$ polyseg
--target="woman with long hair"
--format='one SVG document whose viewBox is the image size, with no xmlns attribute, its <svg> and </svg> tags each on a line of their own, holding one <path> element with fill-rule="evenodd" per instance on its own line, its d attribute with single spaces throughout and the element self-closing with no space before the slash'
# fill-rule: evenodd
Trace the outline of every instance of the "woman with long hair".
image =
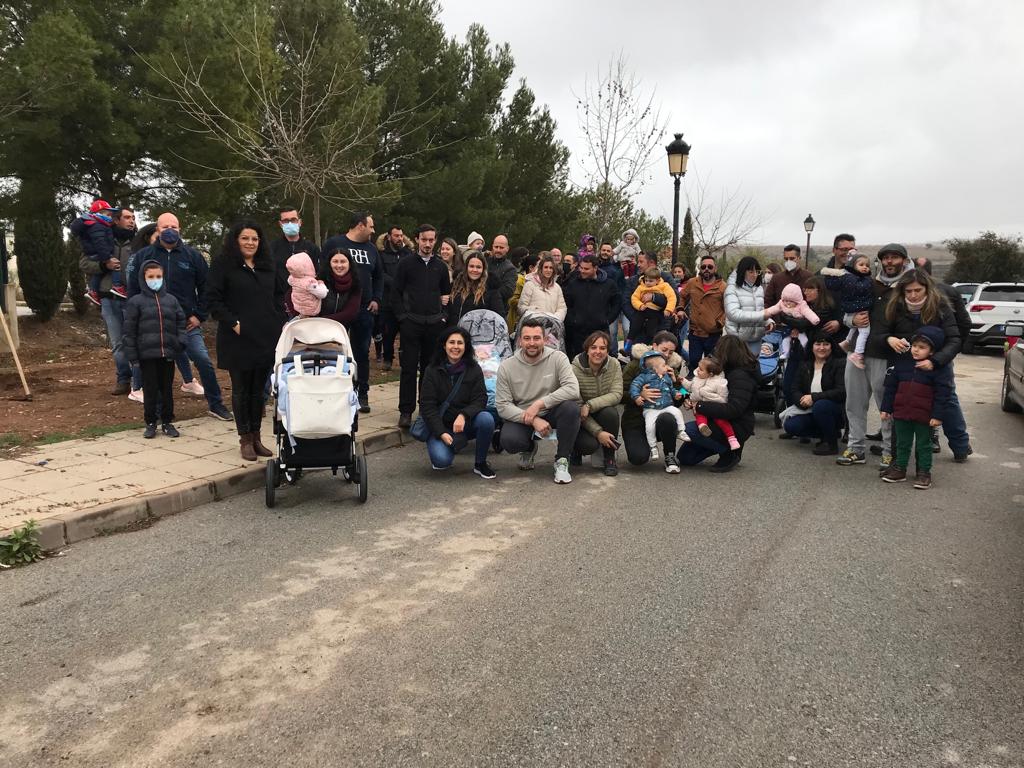
<svg viewBox="0 0 1024 768">
<path fill-rule="evenodd" d="M 320 316 L 329 318 L 343 325 L 347 331 L 358 315 L 361 307 L 361 287 L 358 268 L 353 264 L 349 250 L 339 246 L 328 249 L 321 257 L 323 268 L 321 277 L 328 289 L 327 295 L 321 302 Z"/>
<path fill-rule="evenodd" d="M 807 280 L 803 287 L 803 294 L 806 302 L 820 319 L 818 328 L 823 331 L 830 322 L 837 321 L 839 328 L 833 333 L 827 334 L 835 346 L 832 352 L 834 357 L 845 358 L 845 352 L 836 345 L 845 340 L 849 329 L 842 324 L 843 312 L 828 289 L 822 276 L 815 275 Z"/>
<path fill-rule="evenodd" d="M 465 448 L 470 440 L 476 440 L 474 472 L 485 479 L 493 479 L 496 475 L 487 462 L 487 455 L 495 429 L 495 418 L 486 410 L 487 396 L 483 373 L 475 358 L 470 335 L 464 328 L 452 327 L 442 333 L 432 364 L 425 369 L 420 386 L 420 414 L 429 429 L 427 448 L 433 470 L 446 470 L 452 466 L 455 455 Z"/>
<path fill-rule="evenodd" d="M 455 276 L 463 271 L 464 263 L 462 252 L 454 238 L 447 237 L 442 240 L 438 249 L 438 255 L 448 268 L 450 282 L 454 282 Z"/>
<path fill-rule="evenodd" d="M 567 310 L 561 287 L 557 282 L 557 266 L 554 259 L 549 253 L 545 253 L 539 260 L 535 271 L 526 276 L 518 307 L 520 316 L 524 316 L 530 312 L 540 312 L 555 315 L 559 320 L 564 321 Z"/>
<path fill-rule="evenodd" d="M 684 466 L 693 466 L 716 454 L 720 460 L 710 469 L 715 472 L 726 472 L 735 468 L 740 462 L 743 444 L 753 435 L 755 418 L 754 409 L 760 377 L 757 360 L 751 352 L 748 345 L 736 336 L 723 336 L 716 344 L 714 355 L 722 368 L 728 384 L 728 395 L 725 403 L 703 401 L 698 403 L 684 402 L 686 406 L 707 418 L 711 432 L 710 436 L 703 435 L 695 422 L 687 422 L 686 432 L 690 439 L 681 446 L 677 455 L 678 463 Z M 740 449 L 730 450 L 728 442 L 715 420 L 726 420 L 732 425 L 735 437 L 740 443 Z"/>
<path fill-rule="evenodd" d="M 274 364 L 275 347 L 284 321 L 284 283 L 276 269 L 261 229 L 254 221 L 241 221 L 232 226 L 226 236 L 222 252 L 213 261 L 206 285 L 206 299 L 211 316 L 218 321 L 216 342 L 218 367 L 229 372 L 232 384 L 232 402 L 242 458 L 254 462 L 258 456 L 269 457 L 274 454 L 261 443 L 260 434 L 264 401 L 264 388 Z"/>
<path fill-rule="evenodd" d="M 473 253 L 466 257 L 463 271 L 457 274 L 453 283 L 447 313 L 449 324 L 456 324 L 460 318 L 470 311 L 478 309 L 487 309 L 503 315 L 503 308 L 499 291 L 494 287 L 488 286 L 488 267 L 486 258 L 479 254 Z"/>
<path fill-rule="evenodd" d="M 726 319 L 724 330 L 726 334 L 737 336 L 747 344 L 753 354 L 757 356 L 766 328 L 766 321 L 762 280 L 762 270 L 756 258 L 746 255 L 739 261 L 734 272 L 730 277 L 724 295 L 724 303 Z"/>
</svg>

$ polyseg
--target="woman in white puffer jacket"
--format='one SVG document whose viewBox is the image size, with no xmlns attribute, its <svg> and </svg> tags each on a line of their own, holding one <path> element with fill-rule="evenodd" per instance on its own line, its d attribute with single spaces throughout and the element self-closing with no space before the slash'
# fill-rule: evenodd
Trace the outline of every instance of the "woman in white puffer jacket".
<svg viewBox="0 0 1024 768">
<path fill-rule="evenodd" d="M 526 277 L 518 304 L 518 311 L 520 318 L 524 317 L 532 311 L 554 315 L 561 321 L 565 320 L 567 309 L 562 292 L 561 286 L 555 281 L 556 269 L 553 257 L 549 254 L 544 254 L 540 259 L 534 272 Z"/>
<path fill-rule="evenodd" d="M 724 299 L 726 319 L 724 332 L 729 335 L 734 335 L 745 341 L 755 357 L 760 353 L 761 339 L 765 334 L 770 322 L 765 318 L 764 296 L 761 267 L 756 259 L 748 256 L 741 259 L 735 270 L 728 278 Z"/>
</svg>

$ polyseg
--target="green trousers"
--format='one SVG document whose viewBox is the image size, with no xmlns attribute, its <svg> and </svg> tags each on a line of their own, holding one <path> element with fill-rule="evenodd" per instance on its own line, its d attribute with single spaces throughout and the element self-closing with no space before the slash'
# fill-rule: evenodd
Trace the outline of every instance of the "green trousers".
<svg viewBox="0 0 1024 768">
<path fill-rule="evenodd" d="M 895 419 L 894 426 L 896 437 L 896 455 L 893 462 L 902 469 L 907 469 L 910 457 L 911 449 L 916 440 L 916 456 L 917 469 L 921 472 L 930 473 L 933 459 L 931 440 L 931 431 L 929 425 L 909 420 Z"/>
</svg>

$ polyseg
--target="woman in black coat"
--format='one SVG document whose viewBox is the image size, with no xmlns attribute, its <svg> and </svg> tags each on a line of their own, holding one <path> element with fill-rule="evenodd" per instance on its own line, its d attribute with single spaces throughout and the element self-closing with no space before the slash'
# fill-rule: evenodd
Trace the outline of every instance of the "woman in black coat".
<svg viewBox="0 0 1024 768">
<path fill-rule="evenodd" d="M 819 323 L 818 328 L 825 330 L 828 324 L 834 321 L 839 324 L 834 332 L 827 334 L 833 343 L 833 356 L 845 358 L 845 353 L 837 346 L 847 338 L 849 330 L 843 323 L 843 312 L 832 295 L 828 290 L 822 277 L 815 275 L 808 279 L 803 287 L 804 297 L 810 307 L 819 317 Z"/>
<path fill-rule="evenodd" d="M 830 336 L 823 331 L 817 331 L 812 339 L 811 356 L 799 369 L 791 390 L 791 400 L 797 407 L 810 412 L 791 415 L 783 421 L 786 435 L 797 437 L 814 437 L 820 440 L 813 450 L 814 455 L 838 455 L 838 442 L 845 418 L 845 358 L 835 356 L 835 347 Z"/>
<path fill-rule="evenodd" d="M 274 365 L 275 349 L 284 320 L 284 284 L 275 268 L 260 227 L 252 222 L 244 221 L 234 225 L 227 234 L 222 252 L 213 262 L 207 281 L 206 298 L 211 315 L 218 321 L 216 342 L 218 367 L 229 372 L 232 384 L 232 403 L 243 459 L 253 461 L 259 456 L 268 457 L 274 455 L 261 443 L 260 436 L 265 384 Z"/>
<path fill-rule="evenodd" d="M 420 415 L 431 432 L 426 445 L 433 469 L 446 470 L 452 466 L 455 456 L 473 439 L 476 443 L 474 472 L 487 480 L 496 476 L 487 461 L 487 454 L 495 428 L 494 416 L 487 409 L 487 393 L 482 369 L 475 359 L 470 336 L 467 331 L 459 327 L 452 327 L 443 332 L 432 364 L 425 369 L 420 386 Z"/>
<path fill-rule="evenodd" d="M 707 417 L 713 433 L 708 437 L 703 436 L 693 421 L 686 423 L 686 433 L 690 438 L 689 442 L 684 442 L 677 453 L 678 463 L 683 466 L 693 466 L 716 454 L 720 457 L 718 461 L 711 469 L 714 473 L 731 471 L 739 463 L 742 453 L 742 446 L 754 433 L 754 409 L 760 378 L 758 361 L 751 353 L 747 344 L 735 335 L 722 336 L 716 345 L 714 356 L 722 366 L 728 385 L 728 399 L 726 403 L 685 401 L 685 406 Z M 730 450 L 725 436 L 714 422 L 717 418 L 731 422 L 736 437 L 741 445 L 740 449 Z"/>
<path fill-rule="evenodd" d="M 466 313 L 478 309 L 487 309 L 503 316 L 505 315 L 497 282 L 490 279 L 486 259 L 478 254 L 472 254 L 465 259 L 463 270 L 457 274 L 452 285 L 451 296 L 446 313 L 449 324 L 456 324 Z"/>
</svg>

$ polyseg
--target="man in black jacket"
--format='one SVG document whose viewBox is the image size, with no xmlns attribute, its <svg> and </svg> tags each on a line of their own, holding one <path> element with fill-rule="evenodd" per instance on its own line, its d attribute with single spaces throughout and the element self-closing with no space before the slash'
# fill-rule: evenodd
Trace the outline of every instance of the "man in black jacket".
<svg viewBox="0 0 1024 768">
<path fill-rule="evenodd" d="M 401 374 L 399 396 L 399 427 L 406 428 L 410 427 L 417 400 L 418 378 L 426 369 L 438 342 L 438 337 L 444 326 L 444 308 L 449 300 L 451 289 L 447 266 L 433 254 L 437 228 L 425 223 L 416 230 L 417 253 L 399 262 L 394 278 L 392 295 L 396 314 L 399 320 L 402 343 L 400 353 Z"/>
<path fill-rule="evenodd" d="M 406 239 L 402 228 L 393 224 L 384 238 L 383 247 L 379 251 L 384 286 L 381 310 L 378 316 L 378 325 L 374 332 L 381 337 L 381 348 L 382 370 L 390 371 L 393 365 L 395 340 L 398 334 L 398 321 L 394 306 L 393 288 L 399 262 L 405 257 L 414 254 L 406 245 Z"/>
<path fill-rule="evenodd" d="M 320 251 L 319 247 L 311 241 L 302 237 L 300 233 L 302 222 L 299 211 L 293 206 L 281 207 L 279 214 L 279 224 L 282 231 L 282 237 L 273 241 L 270 246 L 276 269 L 282 281 L 287 281 L 288 275 L 286 265 L 288 258 L 297 253 L 304 252 L 308 255 L 312 261 L 317 274 L 321 274 Z"/>
<path fill-rule="evenodd" d="M 583 256 L 577 265 L 576 272 L 563 286 L 563 294 L 567 308 L 565 329 L 566 333 L 566 351 L 570 360 L 580 353 L 584 341 L 589 334 L 598 330 L 607 331 L 609 325 L 620 311 L 620 295 L 615 284 L 597 265 L 597 256 Z"/>
</svg>

